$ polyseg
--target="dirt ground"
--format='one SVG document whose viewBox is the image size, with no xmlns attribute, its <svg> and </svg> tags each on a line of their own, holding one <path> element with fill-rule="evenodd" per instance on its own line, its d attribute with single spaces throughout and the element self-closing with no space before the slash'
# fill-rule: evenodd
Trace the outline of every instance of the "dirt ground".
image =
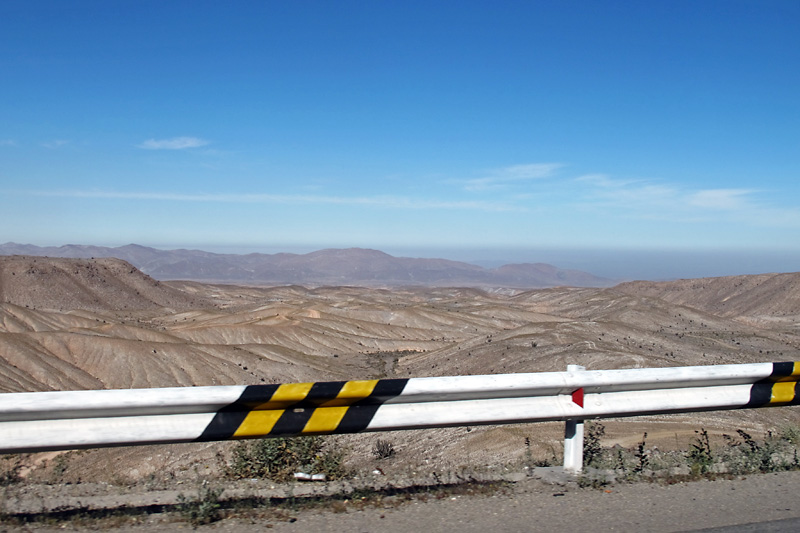
<svg viewBox="0 0 800 533">
<path fill-rule="evenodd" d="M 80 513 L 65 517 L 54 517 L 37 523 L 19 524 L 7 519 L 0 524 L 0 532 L 106 529 L 121 532 L 195 530 L 202 531 L 355 531 L 391 533 L 413 531 L 450 532 L 576 531 L 647 531 L 660 532 L 689 531 L 775 521 L 780 531 L 793 531 L 789 518 L 800 521 L 800 472 L 788 472 L 722 479 L 664 484 L 643 482 L 614 484 L 596 488 L 581 488 L 575 480 L 550 469 L 538 469 L 529 474 L 507 474 L 502 485 L 482 486 L 477 484 L 437 491 L 362 497 L 356 493 L 349 497 L 328 499 L 309 506 L 299 502 L 305 498 L 343 487 L 306 485 L 292 488 L 295 505 L 265 503 L 206 525 L 194 525 L 178 512 L 162 513 L 157 503 L 176 499 L 174 492 L 154 491 L 148 495 L 106 495 L 106 505 L 114 498 L 127 501 L 129 506 L 150 505 L 150 513 L 91 519 Z M 285 491 L 287 487 L 269 488 L 230 487 L 230 496 Z M 101 502 L 86 496 L 81 504 L 88 508 Z M 769 524 L 753 526 L 753 531 L 764 531 Z"/>
</svg>

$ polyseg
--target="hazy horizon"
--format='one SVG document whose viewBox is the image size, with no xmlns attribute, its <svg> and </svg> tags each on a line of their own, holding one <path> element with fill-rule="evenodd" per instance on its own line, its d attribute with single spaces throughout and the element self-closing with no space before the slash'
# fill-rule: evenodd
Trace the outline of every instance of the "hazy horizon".
<svg viewBox="0 0 800 533">
<path fill-rule="evenodd" d="M 15 244 L 45 247 L 76 246 L 102 246 L 112 248 L 133 244 L 163 250 L 197 250 L 214 253 L 243 255 L 253 253 L 271 254 L 284 253 L 304 254 L 326 249 L 364 248 L 377 250 L 396 257 L 436 258 L 464 262 L 490 268 L 516 263 L 546 263 L 564 269 L 580 270 L 602 277 L 620 281 L 637 280 L 664 280 L 772 273 L 800 272 L 800 252 L 783 250 L 762 250 L 756 253 L 752 250 L 576 249 L 530 249 L 450 248 L 371 246 L 256 245 L 246 246 L 214 245 L 182 245 L 178 244 L 156 245 L 129 242 L 114 244 L 72 242 L 68 243 L 42 244 L 15 242 Z"/>
</svg>

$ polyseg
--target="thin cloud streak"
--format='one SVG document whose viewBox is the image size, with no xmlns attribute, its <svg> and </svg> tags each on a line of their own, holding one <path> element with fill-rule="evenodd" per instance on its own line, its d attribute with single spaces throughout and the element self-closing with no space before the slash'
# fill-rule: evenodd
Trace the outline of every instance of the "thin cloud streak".
<svg viewBox="0 0 800 533">
<path fill-rule="evenodd" d="M 605 174 L 597 173 L 599 174 L 589 174 L 581 176 L 575 179 L 576 182 L 582 182 L 602 188 L 619 188 L 628 186 L 634 184 L 647 182 L 646 180 L 638 179 L 632 179 L 624 180 L 612 178 Z"/>
<path fill-rule="evenodd" d="M 542 163 L 538 164 L 524 164 L 505 167 L 497 170 L 493 173 L 495 178 L 499 180 L 513 181 L 535 179 L 550 177 L 555 171 L 563 167 L 563 164 L 557 163 Z"/>
<path fill-rule="evenodd" d="M 103 191 L 29 191 L 25 194 L 40 196 L 99 199 L 162 201 L 210 203 L 265 204 L 315 204 L 338 205 L 355 205 L 387 208 L 417 210 L 432 209 L 446 209 L 475 210 L 496 212 L 515 211 L 525 211 L 522 208 L 503 203 L 475 201 L 444 201 L 392 196 L 353 197 L 303 195 L 237 194 L 195 194 Z"/>
<path fill-rule="evenodd" d="M 536 164 L 527 164 L 515 165 L 493 170 L 486 177 L 459 181 L 458 183 L 462 184 L 465 190 L 473 192 L 504 188 L 514 183 L 518 182 L 542 179 L 551 177 L 558 170 L 565 165 L 558 163 L 538 163 Z"/>
<path fill-rule="evenodd" d="M 689 190 L 666 184 L 657 183 L 653 180 L 615 180 L 603 175 L 589 175 L 576 178 L 574 182 L 590 186 L 584 189 L 581 200 L 575 203 L 583 209 L 601 210 L 608 215 L 625 216 L 650 220 L 663 220 L 698 223 L 723 220 L 734 221 L 752 226 L 769 227 L 800 227 L 800 208 L 784 207 L 759 203 L 752 198 L 758 191 L 754 189 L 713 189 Z"/>
<path fill-rule="evenodd" d="M 70 143 L 68 142 L 70 141 L 66 140 L 57 139 L 57 140 L 50 141 L 42 143 L 42 146 L 49 149 L 56 149 L 66 145 Z"/>
<path fill-rule="evenodd" d="M 201 147 L 210 144 L 209 141 L 195 137 L 174 137 L 176 138 L 162 139 L 149 139 L 136 146 L 139 148 L 151 150 L 180 150 Z"/>
<path fill-rule="evenodd" d="M 691 205 L 703 208 L 722 210 L 736 210 L 748 207 L 748 196 L 756 191 L 749 189 L 713 189 L 709 190 L 702 190 L 689 195 L 687 199 Z"/>
</svg>

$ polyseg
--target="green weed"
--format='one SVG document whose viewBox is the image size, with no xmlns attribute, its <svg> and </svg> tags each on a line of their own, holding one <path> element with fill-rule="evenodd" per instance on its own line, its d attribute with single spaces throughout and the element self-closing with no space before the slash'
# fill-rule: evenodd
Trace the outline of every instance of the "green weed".
<svg viewBox="0 0 800 533">
<path fill-rule="evenodd" d="M 646 443 L 647 433 L 645 432 L 642 439 L 638 444 L 634 452 L 634 456 L 637 461 L 633 471 L 634 475 L 641 475 L 648 468 L 650 461 L 650 452 L 646 450 Z"/>
<path fill-rule="evenodd" d="M 224 489 L 220 488 L 212 488 L 205 483 L 198 489 L 198 496 L 194 499 L 189 499 L 182 494 L 177 495 L 179 503 L 177 509 L 183 518 L 195 526 L 212 523 L 220 519 L 220 510 L 221 506 L 219 499 Z"/>
<path fill-rule="evenodd" d="M 714 461 L 708 433 L 704 428 L 699 431 L 695 431 L 697 434 L 695 441 L 686 455 L 692 475 L 696 476 L 709 473 Z"/>
<path fill-rule="evenodd" d="M 605 433 L 605 427 L 602 423 L 594 421 L 585 423 L 584 448 L 583 453 L 584 457 L 584 461 L 587 466 L 595 466 L 599 463 L 603 456 L 603 449 L 601 445 L 601 440 Z"/>
<path fill-rule="evenodd" d="M 339 479 L 347 475 L 343 465 L 343 453 L 325 445 L 324 438 L 313 436 L 293 437 L 270 438 L 241 442 L 234 448 L 231 461 L 227 469 L 229 475 L 234 478 L 268 478 L 277 481 L 286 481 L 292 478 L 293 474 L 300 471 L 311 474 L 325 474 L 327 480 Z"/>
</svg>

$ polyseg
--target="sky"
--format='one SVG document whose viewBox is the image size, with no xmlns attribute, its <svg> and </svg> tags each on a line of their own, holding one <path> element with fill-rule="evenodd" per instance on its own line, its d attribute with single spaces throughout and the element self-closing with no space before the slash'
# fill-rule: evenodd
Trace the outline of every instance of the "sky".
<svg viewBox="0 0 800 533">
<path fill-rule="evenodd" d="M 169 1 L 3 0 L 0 4 L 0 241 L 40 245 L 87 244 L 114 246 L 129 244 L 236 252 L 297 252 L 346 247 L 376 248 L 395 255 L 441 257 L 490 264 L 543 261 L 613 277 L 669 278 L 800 270 L 800 3 L 794 0 L 548 1 Z"/>
</svg>

